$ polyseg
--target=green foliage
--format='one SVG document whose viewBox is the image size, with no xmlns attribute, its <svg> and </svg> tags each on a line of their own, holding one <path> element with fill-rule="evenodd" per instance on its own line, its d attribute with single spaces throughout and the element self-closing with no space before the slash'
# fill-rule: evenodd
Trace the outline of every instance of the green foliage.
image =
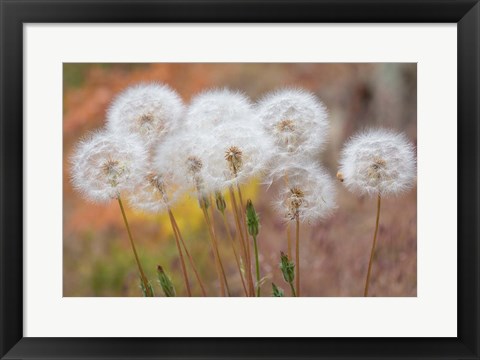
<svg viewBox="0 0 480 360">
<path fill-rule="evenodd" d="M 280 266 L 284 279 L 287 283 L 292 284 L 294 280 L 295 276 L 295 267 L 294 263 L 290 261 L 287 255 L 282 252 L 281 253 L 281 261 Z"/>
<path fill-rule="evenodd" d="M 246 214 L 247 220 L 246 218 L 247 223 L 248 231 L 251 236 L 255 237 L 257 236 L 259 232 L 260 222 L 259 217 L 256 212 L 253 205 L 251 200 L 247 200 L 246 210 Z"/>
<path fill-rule="evenodd" d="M 166 297 L 175 297 L 176 295 L 175 289 L 173 284 L 171 280 L 164 271 L 160 264 L 157 268 L 158 277 L 159 283 Z"/>
<path fill-rule="evenodd" d="M 284 297 L 284 292 L 282 288 L 277 287 L 275 283 L 272 282 L 272 286 L 273 294 L 274 297 Z"/>
</svg>

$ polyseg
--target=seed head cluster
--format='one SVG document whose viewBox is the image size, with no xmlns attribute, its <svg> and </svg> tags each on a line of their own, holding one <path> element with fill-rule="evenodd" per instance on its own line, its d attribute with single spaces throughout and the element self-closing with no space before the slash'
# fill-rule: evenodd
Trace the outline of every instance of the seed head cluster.
<svg viewBox="0 0 480 360">
<path fill-rule="evenodd" d="M 157 84 L 141 84 L 127 89 L 115 98 L 107 114 L 106 128 L 94 133 L 79 143 L 72 157 L 72 180 L 74 187 L 90 200 L 104 202 L 125 194 L 136 209 L 156 213 L 167 210 L 186 193 L 205 199 L 214 193 L 218 207 L 225 209 L 222 193 L 230 187 L 259 177 L 266 184 L 278 183 L 274 205 L 285 221 L 299 221 L 311 223 L 328 217 L 336 207 L 336 194 L 334 182 L 326 169 L 319 162 L 320 154 L 328 137 L 329 123 L 326 107 L 313 93 L 298 89 L 285 89 L 268 94 L 254 104 L 244 94 L 226 89 L 212 89 L 195 96 L 187 108 L 178 94 L 167 85 Z M 405 136 L 384 130 L 369 130 L 353 137 L 345 145 L 337 177 L 349 190 L 362 194 L 397 194 L 413 186 L 416 166 L 414 149 Z"/>
</svg>

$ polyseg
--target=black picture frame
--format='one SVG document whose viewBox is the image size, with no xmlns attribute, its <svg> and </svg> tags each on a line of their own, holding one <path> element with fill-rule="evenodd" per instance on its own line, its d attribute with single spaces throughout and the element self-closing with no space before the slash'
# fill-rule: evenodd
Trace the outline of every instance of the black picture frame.
<svg viewBox="0 0 480 360">
<path fill-rule="evenodd" d="M 5 359 L 78 359 L 229 358 L 331 358 L 480 359 L 479 309 L 480 299 L 479 193 L 479 162 L 480 8 L 479 0 L 335 0 L 266 0 L 254 1 L 224 0 L 139 0 L 110 1 L 73 0 L 69 1 L 47 0 L 0 0 L 1 27 L 0 100 L 0 133 L 1 139 L 0 164 L 0 358 Z M 183 338 L 23 338 L 23 90 L 23 23 L 109 23 L 170 22 L 246 22 L 280 22 L 311 23 L 334 22 L 457 23 L 458 37 L 458 279 L 458 337 L 452 338 Z M 442 322 L 442 314 L 438 313 L 438 321 Z"/>
</svg>

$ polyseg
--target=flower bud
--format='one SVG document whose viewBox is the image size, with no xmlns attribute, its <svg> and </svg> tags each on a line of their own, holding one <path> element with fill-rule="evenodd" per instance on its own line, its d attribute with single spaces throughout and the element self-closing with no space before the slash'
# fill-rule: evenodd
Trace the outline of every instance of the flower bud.
<svg viewBox="0 0 480 360">
<path fill-rule="evenodd" d="M 284 297 L 284 293 L 283 289 L 282 289 L 278 287 L 273 283 L 272 284 L 273 296 L 276 297 Z"/>
<path fill-rule="evenodd" d="M 161 287 L 166 297 L 175 297 L 176 295 L 175 289 L 173 284 L 171 280 L 164 271 L 160 264 L 157 268 L 158 275 L 158 279 Z"/>
<path fill-rule="evenodd" d="M 295 269 L 294 271 L 295 266 L 293 262 L 289 261 L 288 256 L 282 252 L 281 253 L 281 261 L 280 266 L 284 279 L 287 283 L 293 283 L 295 276 Z"/>
<path fill-rule="evenodd" d="M 221 192 L 215 192 L 215 198 L 217 209 L 223 214 L 226 208 L 226 202 Z"/>
<path fill-rule="evenodd" d="M 259 231 L 259 218 L 255 210 L 251 201 L 252 200 L 247 200 L 246 211 L 247 223 L 248 231 L 251 236 L 255 237 L 258 235 Z"/>
<path fill-rule="evenodd" d="M 147 288 L 142 280 L 140 282 L 143 295 L 145 296 L 143 297 L 154 297 L 154 291 L 152 286 L 150 282 L 149 282 L 146 284 Z"/>
</svg>

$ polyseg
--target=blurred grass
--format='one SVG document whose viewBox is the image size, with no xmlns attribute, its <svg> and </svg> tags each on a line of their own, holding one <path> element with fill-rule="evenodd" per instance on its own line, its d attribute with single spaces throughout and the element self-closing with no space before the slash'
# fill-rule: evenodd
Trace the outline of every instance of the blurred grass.
<svg viewBox="0 0 480 360">
<path fill-rule="evenodd" d="M 198 92 L 211 87 L 229 87 L 243 91 L 255 100 L 267 92 L 283 86 L 302 87 L 314 92 L 323 100 L 329 109 L 331 121 L 330 141 L 321 160 L 334 176 L 342 143 L 353 133 L 366 126 L 382 126 L 405 132 L 416 143 L 416 64 L 94 64 L 74 64 L 64 63 L 64 174 L 64 238 L 63 251 L 64 267 L 63 288 L 64 296 L 141 296 L 137 271 L 117 204 L 94 205 L 81 198 L 70 186 L 68 160 L 77 141 L 90 131 L 103 125 L 106 111 L 112 99 L 127 86 L 143 81 L 165 82 L 175 88 L 187 102 Z M 335 215 L 327 221 L 302 229 L 301 249 L 302 257 L 302 292 L 304 296 L 361 296 L 374 227 L 375 203 L 369 198 L 357 198 L 338 185 L 339 207 Z M 376 256 L 372 275 L 371 296 L 416 296 L 416 190 L 402 197 L 384 200 Z M 161 264 L 173 281 L 179 295 L 185 295 L 176 247 L 167 214 L 147 215 L 126 209 L 142 262 L 158 296 L 162 295 L 156 279 L 156 265 Z M 259 240 L 262 275 L 269 277 L 262 290 L 263 294 L 271 294 L 271 279 L 289 294 L 288 287 L 283 281 L 278 267 L 280 250 L 286 251 L 285 223 L 271 210 L 270 201 L 275 195 L 275 186 L 267 190 L 254 181 L 245 188 L 244 197 L 253 199 L 262 223 Z M 187 197 L 173 209 L 180 228 L 211 296 L 218 295 L 218 286 L 207 233 L 197 201 Z M 242 289 L 231 248 L 220 218 L 216 218 L 221 251 L 230 285 L 235 295 L 242 295 Z M 193 274 L 189 269 L 195 295 L 201 294 Z M 229 218 L 231 229 L 234 223 L 230 212 Z"/>
</svg>

